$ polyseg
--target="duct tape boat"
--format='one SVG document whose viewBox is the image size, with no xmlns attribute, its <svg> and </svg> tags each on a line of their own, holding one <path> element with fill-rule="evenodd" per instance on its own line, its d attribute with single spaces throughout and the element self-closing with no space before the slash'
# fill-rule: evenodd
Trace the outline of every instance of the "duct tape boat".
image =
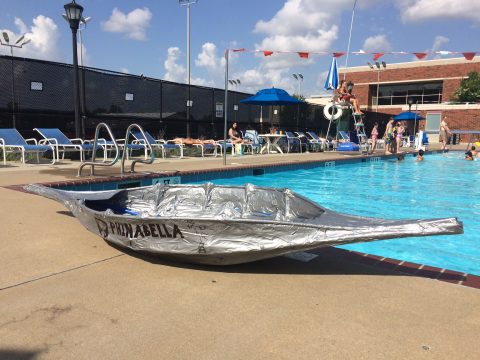
<svg viewBox="0 0 480 360">
<path fill-rule="evenodd" d="M 455 218 L 404 220 L 395 220 L 361 217 L 337 213 L 321 206 L 298 194 L 286 189 L 259 187 L 249 184 L 242 186 L 219 186 L 208 183 L 201 185 L 168 185 L 158 184 L 154 186 L 119 190 L 81 192 L 60 190 L 34 184 L 25 186 L 25 190 L 57 201 L 65 205 L 85 227 L 108 242 L 127 248 L 185 262 L 214 265 L 225 265 L 249 262 L 299 251 L 304 251 L 327 246 L 414 236 L 463 234 L 463 224 Z"/>
</svg>

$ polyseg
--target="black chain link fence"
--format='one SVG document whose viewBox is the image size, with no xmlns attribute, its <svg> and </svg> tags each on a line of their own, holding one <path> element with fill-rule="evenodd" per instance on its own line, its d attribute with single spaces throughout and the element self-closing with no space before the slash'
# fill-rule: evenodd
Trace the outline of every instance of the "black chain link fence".
<svg viewBox="0 0 480 360">
<path fill-rule="evenodd" d="M 85 67 L 80 69 L 79 79 L 80 106 L 85 138 L 93 138 L 96 125 L 100 122 L 105 122 L 110 125 L 116 136 L 122 137 L 129 124 L 138 123 L 153 135 L 168 138 L 186 135 L 187 115 L 188 85 L 105 70 Z M 68 64 L 6 56 L 0 56 L 0 128 L 11 128 L 15 118 L 15 127 L 26 137 L 34 136 L 33 127 L 48 127 L 59 128 L 72 138 L 75 134 L 73 88 L 73 66 Z M 229 90 L 228 107 L 228 122 L 237 121 L 242 129 L 252 128 L 266 133 L 272 127 L 295 131 L 311 130 L 325 134 L 328 123 L 322 115 L 322 107 L 305 103 L 291 106 L 261 106 L 240 104 L 240 100 L 253 95 Z M 211 138 L 223 138 L 224 119 L 223 108 L 225 97 L 225 90 L 191 85 L 190 90 L 190 129 L 192 137 Z M 259 122 L 262 113 L 263 123 Z M 234 104 L 239 107 L 234 111 Z"/>
</svg>

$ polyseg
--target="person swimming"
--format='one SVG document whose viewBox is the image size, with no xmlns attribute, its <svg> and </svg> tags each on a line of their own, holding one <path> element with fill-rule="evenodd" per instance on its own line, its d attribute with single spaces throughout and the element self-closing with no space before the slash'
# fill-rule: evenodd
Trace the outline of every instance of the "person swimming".
<svg viewBox="0 0 480 360">
<path fill-rule="evenodd" d="M 423 161 L 424 159 L 424 152 L 421 148 L 418 152 L 417 159 L 417 161 Z"/>
<path fill-rule="evenodd" d="M 464 159 L 468 161 L 473 161 L 474 159 L 473 160 L 473 155 L 471 151 L 467 151 L 465 154 L 465 158 Z"/>
</svg>

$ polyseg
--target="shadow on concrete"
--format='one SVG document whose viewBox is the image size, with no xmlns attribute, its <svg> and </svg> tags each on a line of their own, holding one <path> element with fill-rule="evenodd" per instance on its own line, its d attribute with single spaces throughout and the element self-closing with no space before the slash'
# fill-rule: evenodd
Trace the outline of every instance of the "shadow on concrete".
<svg viewBox="0 0 480 360">
<path fill-rule="evenodd" d="M 386 269 L 371 267 L 368 263 L 364 263 L 365 258 L 363 256 L 339 249 L 330 246 L 309 251 L 310 253 L 318 256 L 307 262 L 296 260 L 283 256 L 242 264 L 221 266 L 192 264 L 173 260 L 141 252 L 137 252 L 127 248 L 123 248 L 107 242 L 111 246 L 120 251 L 135 258 L 155 264 L 186 269 L 201 271 L 229 273 L 280 274 L 303 275 L 386 275 L 407 276 L 405 274 Z"/>
<path fill-rule="evenodd" d="M 28 351 L 16 349 L 0 349 L 0 359 L 5 360 L 31 360 L 38 359 L 42 351 L 36 350 L 28 350 Z"/>
</svg>

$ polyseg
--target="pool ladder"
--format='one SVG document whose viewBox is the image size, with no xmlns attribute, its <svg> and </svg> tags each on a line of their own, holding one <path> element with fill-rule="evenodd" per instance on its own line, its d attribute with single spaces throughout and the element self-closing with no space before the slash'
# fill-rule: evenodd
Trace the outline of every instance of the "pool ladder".
<svg viewBox="0 0 480 360">
<path fill-rule="evenodd" d="M 115 165 L 120 158 L 120 147 L 111 130 L 107 124 L 102 122 L 98 124 L 96 128 L 91 161 L 86 161 L 81 163 L 77 173 L 78 178 L 82 176 L 82 171 L 85 166 L 90 166 L 90 176 L 95 175 L 95 166 L 101 166 L 106 167 Z M 155 154 L 141 126 L 137 124 L 131 124 L 127 129 L 124 141 L 121 160 L 121 168 L 120 172 L 122 176 L 125 172 L 125 160 L 128 159 L 128 152 L 131 147 L 129 141 L 132 129 L 135 128 L 139 131 L 143 138 L 140 143 L 150 151 L 150 159 L 137 159 L 132 161 L 130 171 L 131 173 L 135 172 L 134 168 L 136 163 L 141 162 L 139 163 L 149 164 L 153 163 L 155 159 Z M 100 145 L 102 147 L 106 155 L 109 147 L 113 146 L 115 150 L 115 157 L 109 162 L 101 161 L 103 162 L 96 161 L 96 151 Z M 99 137 L 100 129 L 105 128 L 111 140 L 111 144 L 104 139 Z"/>
</svg>

